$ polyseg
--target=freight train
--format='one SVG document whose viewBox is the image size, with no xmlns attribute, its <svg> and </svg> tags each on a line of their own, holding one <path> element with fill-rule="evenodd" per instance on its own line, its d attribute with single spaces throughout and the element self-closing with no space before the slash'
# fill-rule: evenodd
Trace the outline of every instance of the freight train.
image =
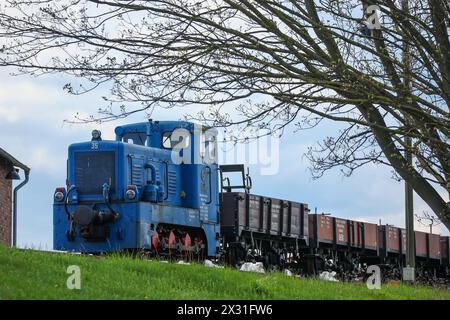
<svg viewBox="0 0 450 320">
<path fill-rule="evenodd" d="M 170 259 L 201 260 L 211 258 L 233 265 L 238 265 L 246 261 L 261 261 L 268 270 L 288 268 L 302 274 L 315 274 L 323 270 L 337 270 L 343 275 L 362 273 L 367 265 L 375 264 L 388 266 L 391 274 L 401 273 L 406 247 L 405 230 L 389 225 L 379 225 L 335 217 L 325 214 L 311 214 L 308 204 L 251 194 L 252 181 L 243 165 L 217 165 L 217 130 L 182 121 L 151 121 L 115 127 L 115 140 L 103 140 L 100 131 L 94 130 L 90 141 L 70 145 L 68 151 L 66 187 L 57 187 L 54 193 L 53 217 L 54 225 L 54 249 L 92 253 L 102 253 L 114 251 L 129 251 Z M 448 275 L 450 251 L 449 237 L 415 231 L 416 257 L 420 270 Z M 229 176 L 237 173 L 240 179 L 238 184 L 232 184 Z"/>
</svg>

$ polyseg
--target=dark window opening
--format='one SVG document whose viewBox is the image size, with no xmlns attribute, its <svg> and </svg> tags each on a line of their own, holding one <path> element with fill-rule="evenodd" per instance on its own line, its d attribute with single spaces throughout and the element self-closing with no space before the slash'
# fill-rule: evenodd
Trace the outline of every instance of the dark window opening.
<svg viewBox="0 0 450 320">
<path fill-rule="evenodd" d="M 104 183 L 109 183 L 111 192 L 114 192 L 115 182 L 115 154 L 112 152 L 75 152 L 75 164 L 74 168 L 75 184 L 78 190 L 79 194 L 102 194 L 102 187 Z"/>
<path fill-rule="evenodd" d="M 133 133 L 128 133 L 124 134 L 122 138 L 122 142 L 127 143 L 140 145 L 145 146 L 146 144 L 147 136 L 145 132 L 131 132 Z"/>
<path fill-rule="evenodd" d="M 181 129 L 177 129 L 173 132 L 164 132 L 162 135 L 162 144 L 163 148 L 170 149 L 174 148 L 175 147 L 179 149 L 184 149 L 190 146 L 190 135 L 188 131 L 186 132 Z M 172 133 L 176 132 L 176 134 L 175 135 Z"/>
</svg>

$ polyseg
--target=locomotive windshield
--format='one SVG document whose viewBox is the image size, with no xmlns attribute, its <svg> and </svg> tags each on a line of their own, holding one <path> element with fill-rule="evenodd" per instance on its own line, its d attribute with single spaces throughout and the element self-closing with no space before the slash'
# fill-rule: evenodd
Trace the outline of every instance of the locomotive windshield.
<svg viewBox="0 0 450 320">
<path fill-rule="evenodd" d="M 146 133 L 144 132 L 133 132 L 131 133 L 127 133 L 123 135 L 122 140 L 123 142 L 128 143 L 136 144 L 144 146 L 146 143 L 146 138 L 147 140 Z"/>
<path fill-rule="evenodd" d="M 112 193 L 114 191 L 115 181 L 115 156 L 114 152 L 75 152 L 74 172 L 75 184 L 80 195 L 81 194 L 102 194 L 102 186 L 105 182 L 110 184 Z"/>
</svg>

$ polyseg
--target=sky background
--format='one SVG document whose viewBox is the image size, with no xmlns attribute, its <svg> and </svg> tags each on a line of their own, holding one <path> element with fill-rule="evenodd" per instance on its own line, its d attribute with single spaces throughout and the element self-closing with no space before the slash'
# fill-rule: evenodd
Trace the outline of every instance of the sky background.
<svg viewBox="0 0 450 320">
<path fill-rule="evenodd" d="M 0 68 L 0 146 L 19 160 L 31 168 L 30 182 L 19 191 L 18 210 L 18 246 L 52 249 L 52 197 L 56 186 L 65 186 L 67 147 L 72 143 L 89 140 L 92 129 L 96 128 L 101 130 L 104 139 L 114 139 L 114 128 L 122 124 L 146 121 L 145 114 L 138 114 L 126 119 L 100 124 L 77 125 L 64 123 L 64 119 L 72 119 L 75 114 L 95 114 L 97 109 L 106 105 L 101 97 L 107 93 L 106 87 L 82 96 L 75 96 L 65 93 L 62 88 L 66 82 L 70 81 L 67 76 L 55 75 L 42 77 L 20 76 L 10 76 L 12 69 Z M 316 128 L 298 133 L 294 133 L 294 128 L 288 128 L 279 143 L 279 169 L 277 175 L 262 175 L 262 166 L 250 165 L 250 171 L 253 182 L 252 193 L 307 203 L 313 211 L 332 213 L 335 216 L 376 223 L 380 222 L 404 227 L 404 183 L 393 180 L 391 170 L 386 167 L 369 165 L 358 170 L 350 178 L 344 177 L 337 168 L 327 173 L 320 180 L 313 180 L 308 170 L 308 161 L 303 155 L 309 146 L 337 129 L 333 124 L 325 123 Z M 151 117 L 156 120 L 179 120 L 192 109 L 179 108 L 168 110 L 155 110 Z M 432 212 L 416 194 L 414 208 L 416 213 L 421 214 L 424 210 Z M 435 233 L 449 234 L 441 224 L 433 229 Z M 415 226 L 416 230 L 430 230 L 416 221 Z"/>
</svg>

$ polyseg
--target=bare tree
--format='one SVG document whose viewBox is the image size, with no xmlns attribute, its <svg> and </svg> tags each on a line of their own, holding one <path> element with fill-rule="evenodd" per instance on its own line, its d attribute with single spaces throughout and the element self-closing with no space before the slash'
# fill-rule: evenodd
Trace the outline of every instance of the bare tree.
<svg viewBox="0 0 450 320">
<path fill-rule="evenodd" d="M 415 214 L 415 216 L 418 222 L 424 226 L 430 227 L 429 228 L 430 230 L 430 234 L 432 234 L 432 230 L 434 226 L 437 226 L 441 224 L 441 222 L 438 218 L 431 214 L 426 211 L 423 211 L 422 215 Z"/>
<path fill-rule="evenodd" d="M 18 66 L 23 73 L 40 74 L 62 72 L 87 79 L 91 85 L 75 88 L 68 83 L 64 89 L 77 95 L 103 84 L 111 84 L 111 95 L 106 98 L 111 104 L 97 115 L 80 121 L 106 121 L 156 107 L 188 106 L 195 104 L 210 106 L 209 110 L 199 115 L 200 119 L 215 125 L 264 129 L 267 133 L 279 132 L 290 123 L 301 129 L 311 127 L 325 119 L 343 123 L 347 127 L 335 136 L 329 137 L 308 153 L 315 177 L 329 169 L 341 165 L 347 175 L 368 162 L 390 165 L 400 177 L 408 182 L 450 230 L 450 206 L 447 199 L 450 189 L 450 123 L 449 116 L 450 94 L 450 45 L 448 31 L 450 24 L 450 7 L 446 0 L 409 0 L 409 12 L 402 12 L 400 1 L 388 0 L 319 0 L 239 0 L 168 0 L 154 1 L 132 0 L 62 0 L 58 1 L 8 0 L 0 9 L 0 65 Z M 411 152 L 416 161 L 410 166 L 403 156 L 405 151 Z M 123 105 L 136 102 L 141 104 L 133 110 Z M 404 142 L 406 137 L 413 139 L 411 148 Z"/>
</svg>

